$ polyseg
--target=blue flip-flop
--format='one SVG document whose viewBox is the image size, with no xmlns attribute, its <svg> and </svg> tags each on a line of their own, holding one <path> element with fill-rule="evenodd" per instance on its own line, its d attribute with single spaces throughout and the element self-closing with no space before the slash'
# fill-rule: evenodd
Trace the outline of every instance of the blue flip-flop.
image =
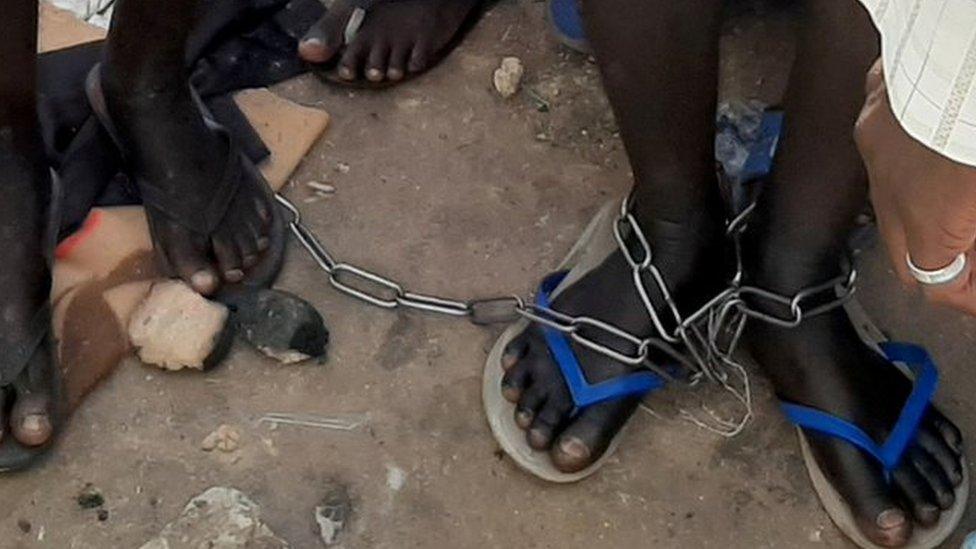
<svg viewBox="0 0 976 549">
<path fill-rule="evenodd" d="M 918 345 L 890 342 L 873 324 L 856 301 L 852 300 L 844 307 L 863 341 L 882 355 L 895 367 L 913 381 L 914 387 L 904 404 L 898 420 L 885 441 L 879 443 L 856 425 L 818 409 L 794 403 L 781 403 L 782 408 L 789 421 L 796 425 L 804 460 L 812 483 L 826 511 L 841 531 L 859 546 L 868 549 L 875 549 L 880 547 L 869 540 L 859 529 L 851 509 L 821 469 L 812 453 L 804 431 L 810 431 L 844 440 L 878 461 L 887 475 L 893 472 L 915 440 L 920 425 L 931 405 L 938 383 L 938 371 L 929 354 Z M 956 490 L 954 507 L 940 514 L 940 520 L 932 527 L 915 526 L 912 537 L 905 547 L 915 549 L 938 547 L 951 535 L 958 525 L 966 509 L 969 490 L 969 476 L 967 462 L 963 460 L 963 481 Z"/>
<path fill-rule="evenodd" d="M 500 391 L 504 371 L 502 360 L 507 345 L 528 327 L 528 320 L 520 320 L 512 325 L 500 336 L 489 354 L 484 372 L 482 394 L 485 412 L 494 436 L 502 448 L 519 467 L 538 477 L 548 481 L 562 483 L 579 481 L 595 473 L 615 451 L 620 441 L 623 429 L 616 435 L 600 458 L 588 467 L 576 473 L 563 473 L 553 465 L 547 452 L 534 450 L 527 443 L 525 433 L 514 421 L 515 405 L 505 399 Z M 641 371 L 599 383 L 588 383 L 566 335 L 547 327 L 544 334 L 550 354 L 561 369 L 576 407 L 576 413 L 590 406 L 611 400 L 645 395 L 663 387 L 665 383 L 661 377 L 649 371 Z M 560 266 L 557 273 L 546 278 L 542 283 L 535 303 L 544 308 L 563 291 L 602 263 L 617 247 L 613 234 L 613 224 L 619 211 L 619 202 L 611 201 L 599 212 Z"/>
<path fill-rule="evenodd" d="M 592 51 L 586 37 L 579 2 L 581 0 L 549 0 L 547 7 L 548 13 L 548 19 L 553 32 L 560 42 L 570 48 L 581 53 L 590 54 Z"/>
</svg>

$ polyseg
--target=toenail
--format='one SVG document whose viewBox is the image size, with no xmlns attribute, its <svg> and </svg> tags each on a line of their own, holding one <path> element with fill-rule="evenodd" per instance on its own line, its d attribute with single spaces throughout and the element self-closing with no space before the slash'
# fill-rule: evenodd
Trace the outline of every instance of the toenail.
<svg viewBox="0 0 976 549">
<path fill-rule="evenodd" d="M 355 78 L 355 74 L 353 70 L 347 67 L 341 67 L 338 72 L 340 77 L 347 80 L 352 80 Z"/>
<path fill-rule="evenodd" d="M 49 424 L 45 415 L 37 414 L 32 414 L 24 417 L 21 422 L 21 427 L 23 431 L 33 434 L 45 432 Z"/>
<path fill-rule="evenodd" d="M 533 414 L 529 411 L 525 410 L 518 410 L 516 417 L 516 421 L 520 426 L 527 427 L 531 423 Z"/>
<path fill-rule="evenodd" d="M 257 240 L 257 246 L 260 251 L 266 250 L 270 245 L 270 239 L 266 237 L 262 237 Z"/>
<path fill-rule="evenodd" d="M 215 283 L 213 275 L 208 271 L 198 271 L 191 276 L 191 283 L 197 290 L 209 290 Z"/>
<path fill-rule="evenodd" d="M 535 447 L 539 449 L 543 448 L 547 446 L 549 441 L 548 434 L 544 431 L 536 428 L 529 431 L 529 436 L 531 440 L 531 444 Z"/>
<path fill-rule="evenodd" d="M 581 440 L 575 437 L 568 437 L 560 441 L 559 448 L 562 453 L 570 457 L 581 460 L 589 458 L 591 452 L 588 446 Z"/>
<path fill-rule="evenodd" d="M 366 74 L 368 79 L 372 81 L 377 81 L 382 80 L 383 76 L 383 72 L 375 68 L 370 68 Z"/>
<path fill-rule="evenodd" d="M 302 45 L 312 47 L 324 47 L 324 42 L 320 38 L 312 37 L 313 38 L 308 38 L 302 41 Z"/>
<path fill-rule="evenodd" d="M 225 279 L 230 282 L 238 282 L 244 278 L 244 272 L 239 269 L 232 269 L 234 270 L 229 270 L 225 272 Z"/>
<path fill-rule="evenodd" d="M 400 80 L 404 75 L 402 70 L 396 69 L 390 69 L 387 75 L 390 80 Z"/>
<path fill-rule="evenodd" d="M 905 515 L 900 509 L 889 509 L 884 511 L 877 517 L 876 524 L 881 528 L 886 530 L 896 528 L 902 526 L 906 520 Z"/>
</svg>

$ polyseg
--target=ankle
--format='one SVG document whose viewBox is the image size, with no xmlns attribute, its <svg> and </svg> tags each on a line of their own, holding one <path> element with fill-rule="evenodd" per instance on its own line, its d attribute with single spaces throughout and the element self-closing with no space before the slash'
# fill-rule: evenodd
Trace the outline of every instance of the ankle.
<svg viewBox="0 0 976 549">
<path fill-rule="evenodd" d="M 135 72 L 131 74 L 118 72 L 109 62 L 102 67 L 102 89 L 111 106 L 120 109 L 133 109 L 167 111 L 169 107 L 184 101 L 190 97 L 188 84 L 186 78 L 163 78 L 149 70 Z"/>
<path fill-rule="evenodd" d="M 744 242 L 743 251 L 743 260 L 746 276 L 750 283 L 771 291 L 787 295 L 791 295 L 806 288 L 821 284 L 842 274 L 845 267 L 845 252 L 837 247 L 785 242 L 757 242 L 747 237 Z"/>
</svg>

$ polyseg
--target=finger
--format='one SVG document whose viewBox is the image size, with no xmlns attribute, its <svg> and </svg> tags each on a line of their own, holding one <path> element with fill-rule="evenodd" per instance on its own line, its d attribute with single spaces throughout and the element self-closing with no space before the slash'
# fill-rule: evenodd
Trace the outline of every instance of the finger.
<svg viewBox="0 0 976 549">
<path fill-rule="evenodd" d="M 232 283 L 238 282 L 244 278 L 241 259 L 236 246 L 224 238 L 214 236 L 212 239 L 213 250 L 225 281 Z"/>
<path fill-rule="evenodd" d="M 973 263 L 976 259 L 976 253 L 968 252 L 966 264 L 959 276 L 947 283 L 934 285 L 922 285 L 924 294 L 927 299 L 934 303 L 947 306 L 967 313 L 976 316 L 976 272 L 973 268 Z"/>
<path fill-rule="evenodd" d="M 866 95 L 870 95 L 876 91 L 880 86 L 884 85 L 883 59 L 879 57 L 872 66 L 867 73 L 865 81 L 865 91 Z"/>
<path fill-rule="evenodd" d="M 906 463 L 899 467 L 893 474 L 893 479 L 916 519 L 922 525 L 928 526 L 937 522 L 940 515 L 940 510 L 936 502 L 936 498 L 930 486 L 911 464 Z"/>
<path fill-rule="evenodd" d="M 310 63 L 325 63 L 332 59 L 343 45 L 343 34 L 353 9 L 353 5 L 348 5 L 344 2 L 336 2 L 334 6 L 314 25 L 309 30 L 299 43 L 299 54 L 301 58 Z"/>
<path fill-rule="evenodd" d="M 532 384 L 524 391 L 516 407 L 515 414 L 515 422 L 523 429 L 527 429 L 532 423 L 538 411 L 546 401 L 547 394 L 544 387 L 539 384 Z"/>
<path fill-rule="evenodd" d="M 540 451 L 548 449 L 551 445 L 554 437 L 571 410 L 571 404 L 566 400 L 558 398 L 549 398 L 535 416 L 528 433 L 529 444 L 532 448 Z"/>
<path fill-rule="evenodd" d="M 380 82 L 385 79 L 391 50 L 389 44 L 384 41 L 373 45 L 368 57 L 365 73 L 367 79 L 372 82 Z"/>
<path fill-rule="evenodd" d="M 958 486 L 961 482 L 963 478 L 960 457 L 953 451 L 948 442 L 935 430 L 930 428 L 932 427 L 918 430 L 917 444 L 933 458 L 952 486 Z"/>
<path fill-rule="evenodd" d="M 935 408 L 931 408 L 928 413 L 928 419 L 942 437 L 949 445 L 957 455 L 961 456 L 963 451 L 963 439 L 962 434 L 958 427 Z"/>
<path fill-rule="evenodd" d="M 906 262 L 908 250 L 907 245 L 907 239 L 901 221 L 890 211 L 883 213 L 880 208 L 876 208 L 878 230 L 887 251 L 891 265 L 899 279 L 905 286 L 910 288 L 916 286 L 917 282 L 911 275 Z"/>
</svg>

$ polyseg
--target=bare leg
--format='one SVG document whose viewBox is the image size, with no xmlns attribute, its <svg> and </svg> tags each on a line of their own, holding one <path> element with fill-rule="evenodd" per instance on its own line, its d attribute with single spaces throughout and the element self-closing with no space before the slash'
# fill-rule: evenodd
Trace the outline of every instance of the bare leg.
<svg viewBox="0 0 976 549">
<path fill-rule="evenodd" d="M 722 210 L 715 176 L 713 148 L 721 0 L 591 0 L 583 3 L 589 39 L 595 51 L 635 176 L 635 212 L 650 241 L 656 266 L 661 270 L 681 306 L 689 311 L 715 294 L 724 283 L 723 268 Z M 579 471 L 597 459 L 638 405 L 634 398 L 592 406 L 570 419 L 573 404 L 557 366 L 553 363 L 537 328 L 530 328 L 514 341 L 508 351 L 503 389 L 508 399 L 517 402 L 516 421 L 527 430 L 528 443 L 536 449 L 550 449 L 554 465 L 565 471 Z M 629 268 L 619 251 L 594 271 L 560 295 L 553 305 L 557 310 L 596 317 L 637 333 L 652 334 L 651 322 L 631 282 Z M 629 371 L 627 367 L 579 346 L 573 347 L 590 382 L 605 380 Z"/>
<path fill-rule="evenodd" d="M 36 114 L 37 5 L 35 0 L 12 0 L 3 4 L 6 27 L 0 41 L 0 140 L 0 186 L 4 195 L 0 202 L 0 249 L 4 250 L 4 266 L 0 271 L 0 345 L 7 351 L 28 347 L 32 338 L 31 323 L 35 315 L 48 301 L 50 277 L 44 253 L 45 216 L 51 185 L 41 161 L 42 149 Z M 24 374 L 12 385 L 0 388 L 0 437 L 10 432 L 24 445 L 37 446 L 47 442 L 53 432 L 49 414 L 52 396 L 48 389 L 54 373 L 49 346 L 43 345 L 33 355 Z M 7 417 L 7 406 L 14 404 Z"/>
<path fill-rule="evenodd" d="M 863 77 L 878 54 L 877 37 L 868 17 L 856 1 L 808 1 L 796 60 L 786 101 L 786 131 L 772 181 L 761 198 L 751 237 L 748 264 L 757 284 L 788 295 L 838 275 L 850 228 L 866 200 L 866 179 L 851 131 L 863 101 Z M 754 323 L 751 335 L 755 355 L 771 377 L 780 398 L 817 407 L 853 421 L 881 441 L 895 421 L 909 387 L 904 377 L 862 343 L 842 310 L 808 319 L 795 330 Z M 930 524 L 938 518 L 940 509 L 952 505 L 952 484 L 959 482 L 958 431 L 934 410 L 909 456 L 894 477 L 894 489 L 890 488 L 876 463 L 847 443 L 814 435 L 809 437 L 819 461 L 858 516 L 862 531 L 877 544 L 899 546 L 911 534 L 913 514 L 917 523 Z"/>
<path fill-rule="evenodd" d="M 157 0 L 120 0 L 115 13 L 107 47 L 103 83 L 109 109 L 130 154 L 131 168 L 141 177 L 189 201 L 208 201 L 216 182 L 223 177 L 229 152 L 226 142 L 207 128 L 191 96 L 184 61 L 186 39 L 195 21 L 199 0 L 169 0 L 163 7 Z M 221 281 L 237 282 L 244 278 L 246 269 L 254 264 L 268 244 L 267 236 L 271 207 L 260 193 L 242 185 L 213 235 L 202 235 L 192 231 L 175 219 L 152 207 L 147 208 L 157 249 L 170 263 L 178 275 L 203 294 L 215 292 Z"/>
</svg>

